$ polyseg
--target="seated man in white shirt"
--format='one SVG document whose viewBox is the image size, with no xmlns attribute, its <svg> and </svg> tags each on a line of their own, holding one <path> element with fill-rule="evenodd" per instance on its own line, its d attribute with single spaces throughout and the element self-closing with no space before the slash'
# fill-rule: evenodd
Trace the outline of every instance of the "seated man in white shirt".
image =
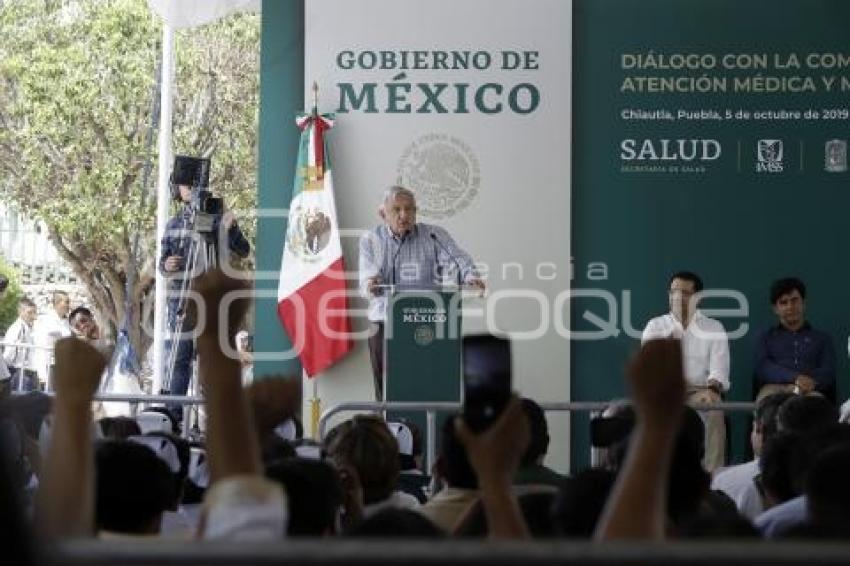
<svg viewBox="0 0 850 566">
<path fill-rule="evenodd" d="M 730 360 L 727 335 L 721 323 L 702 314 L 697 308 L 703 284 L 699 276 L 690 272 L 682 271 L 671 275 L 668 286 L 669 313 L 650 320 L 643 332 L 642 343 L 655 339 L 676 338 L 681 340 L 685 375 L 687 382 L 687 401 L 698 408 L 702 405 L 721 402 L 723 393 L 729 390 L 730 384 L 729 378 Z M 725 464 L 726 440 L 726 428 L 722 411 L 708 411 L 700 413 L 706 428 L 706 448 L 703 466 L 711 473 Z"/>
</svg>

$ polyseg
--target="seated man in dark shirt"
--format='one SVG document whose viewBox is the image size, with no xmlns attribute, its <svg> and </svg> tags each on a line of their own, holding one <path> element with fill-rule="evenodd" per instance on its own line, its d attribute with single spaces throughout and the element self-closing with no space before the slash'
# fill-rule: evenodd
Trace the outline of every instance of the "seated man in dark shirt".
<svg viewBox="0 0 850 566">
<path fill-rule="evenodd" d="M 513 482 L 516 485 L 548 485 L 556 487 L 560 487 L 566 477 L 549 468 L 542 463 L 547 453 L 550 440 L 548 425 L 544 411 L 536 402 L 528 398 L 522 398 L 522 404 L 524 412 L 528 420 L 531 434 L 531 441 L 521 461 Z"/>
<path fill-rule="evenodd" d="M 836 367 L 836 359 L 832 341 L 826 333 L 814 329 L 805 319 L 805 305 L 806 289 L 804 283 L 796 278 L 784 278 L 774 282 L 771 288 L 770 299 L 779 323 L 760 334 L 755 349 L 755 368 L 756 380 L 761 386 L 757 394 L 757 399 L 783 391 L 793 391 L 804 395 L 815 392 L 831 394 L 834 390 Z"/>
</svg>

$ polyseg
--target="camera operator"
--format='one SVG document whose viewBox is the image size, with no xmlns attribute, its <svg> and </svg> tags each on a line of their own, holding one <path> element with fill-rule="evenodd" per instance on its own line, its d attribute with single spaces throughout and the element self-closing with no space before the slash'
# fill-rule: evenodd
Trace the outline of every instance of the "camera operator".
<svg viewBox="0 0 850 566">
<path fill-rule="evenodd" d="M 242 233 L 232 212 L 224 210 L 220 199 L 213 199 L 208 190 L 209 160 L 180 156 L 176 156 L 171 178 L 172 197 L 181 204 L 180 211 L 168 221 L 162 241 L 159 270 L 168 280 L 168 333 L 187 333 L 192 328 L 183 328 L 182 320 L 187 302 L 186 292 L 191 278 L 204 272 L 210 268 L 208 251 L 212 252 L 212 258 L 220 264 L 226 260 L 228 251 L 239 257 L 246 257 L 250 251 L 250 244 Z M 172 335 L 166 342 L 165 376 L 172 369 L 169 392 L 174 395 L 186 395 L 191 377 L 191 367 L 194 351 L 192 339 Z M 181 406 L 170 406 L 178 421 L 182 418 Z M 227 250 L 218 249 L 220 242 L 226 242 Z M 172 357 L 167 354 L 176 348 L 176 354 Z"/>
</svg>

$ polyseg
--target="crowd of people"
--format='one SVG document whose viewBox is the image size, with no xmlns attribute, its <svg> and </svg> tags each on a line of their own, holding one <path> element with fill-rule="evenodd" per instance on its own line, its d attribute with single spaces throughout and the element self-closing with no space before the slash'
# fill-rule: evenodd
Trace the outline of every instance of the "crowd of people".
<svg viewBox="0 0 850 566">
<path fill-rule="evenodd" d="M 91 310 L 82 304 L 71 310 L 69 294 L 63 291 L 53 291 L 50 307 L 40 315 L 34 301 L 25 295 L 18 300 L 17 317 L 7 330 L 3 338 L 3 353 L 0 359 L 0 385 L 13 391 L 22 392 L 41 390 L 52 390 L 52 378 L 54 362 L 53 347 L 59 339 L 72 336 L 86 341 L 105 352 L 109 345 L 102 333 Z"/>
<path fill-rule="evenodd" d="M 371 327 L 368 345 L 377 401 L 383 400 L 384 366 L 384 327 L 387 316 L 388 295 L 395 289 L 430 289 L 448 282 L 484 290 L 486 286 L 471 256 L 458 245 L 447 231 L 440 227 L 418 221 L 416 195 L 409 188 L 392 186 L 385 190 L 378 211 L 382 223 L 362 235 L 359 245 L 359 281 L 361 295 L 368 300 L 368 317 Z M 802 395 L 822 395 L 835 402 L 836 357 L 829 335 L 813 327 L 806 319 L 806 286 L 799 278 L 787 277 L 775 281 L 770 288 L 770 303 L 778 323 L 758 334 L 753 367 L 756 400 L 778 392 L 796 392 Z M 679 340 L 684 353 L 684 372 L 687 400 L 690 405 L 705 409 L 724 400 L 731 387 L 730 369 L 731 365 L 728 336 L 722 323 L 706 315 L 699 307 L 704 289 L 702 277 L 690 271 L 677 271 L 669 277 L 667 291 L 669 311 L 649 320 L 642 333 L 642 342 L 671 338 Z M 725 416 L 721 410 L 700 411 L 705 430 L 704 467 L 713 474 L 727 463 L 727 437 Z"/>
<path fill-rule="evenodd" d="M 6 533 L 17 533 L 19 564 L 36 560 L 37 540 L 70 537 L 224 540 L 276 540 L 286 537 L 356 537 L 637 539 L 841 537 L 850 530 L 850 495 L 841 478 L 850 460 L 850 425 L 839 423 L 835 386 L 836 360 L 830 337 L 809 325 L 805 315 L 806 286 L 797 278 L 783 278 L 773 283 L 769 296 L 778 324 L 758 334 L 754 366 L 756 407 L 751 432 L 752 461 L 726 468 L 726 433 L 723 412 L 711 409 L 730 389 L 730 354 L 724 326 L 698 310 L 702 279 L 692 272 L 677 271 L 668 280 L 669 311 L 648 321 L 640 350 L 626 368 L 631 400 L 615 404 L 591 423 L 592 442 L 603 453 L 600 464 L 565 477 L 544 465 L 550 437 L 544 412 L 534 400 L 513 397 L 496 421 L 483 431 L 473 432 L 459 414 L 442 419 L 438 457 L 431 468 L 424 467 L 422 434 L 413 422 L 377 414 L 358 415 L 337 425 L 319 442 L 305 438 L 297 414 L 301 406 L 301 380 L 296 377 L 252 381 L 251 337 L 241 330 L 248 302 L 237 299 L 224 313 L 219 309 L 228 293 L 243 290 L 244 284 L 210 268 L 191 283 L 206 307 L 207 319 L 193 346 L 206 410 L 206 434 L 190 441 L 181 436 L 181 413 L 173 407 L 150 407 L 134 417 L 112 416 L 93 420 L 93 401 L 106 366 L 102 336 L 91 312 L 83 306 L 71 310 L 67 293 L 55 292 L 50 311 L 39 317 L 31 299 L 20 299 L 17 319 L 6 333 L 0 377 L 8 383 L 0 409 L 4 466 L 0 466 L 0 512 Z M 405 264 L 454 264 L 456 282 L 484 288 L 471 259 L 443 229 L 416 222 L 416 201 L 409 190 L 392 186 L 384 196 L 380 213 L 385 223 L 361 241 L 361 284 L 378 337 L 370 342 L 377 400 L 383 399 L 381 333 L 385 312 L 385 286 L 421 285 L 446 273 L 428 273 L 410 282 Z M 163 270 L 178 272 L 182 254 L 172 251 L 163 254 Z M 240 353 L 236 359 L 224 355 L 232 346 Z"/>
<path fill-rule="evenodd" d="M 682 340 L 675 338 L 648 339 L 628 365 L 626 376 L 632 400 L 613 408 L 596 423 L 596 444 L 606 446 L 603 465 L 564 478 L 543 464 L 549 440 L 545 417 L 533 400 L 514 397 L 490 428 L 474 433 L 459 415 L 447 416 L 442 426 L 438 459 L 432 469 L 423 469 L 421 434 L 410 421 L 387 421 L 381 415 L 358 415 L 334 427 L 319 444 L 305 438 L 295 416 L 301 404 L 299 379 L 265 379 L 243 388 L 241 361 L 224 355 L 219 335 L 234 342 L 247 304 L 236 300 L 224 314 L 218 309 L 226 294 L 245 285 L 212 270 L 197 279 L 194 287 L 207 306 L 208 320 L 197 341 L 199 372 L 206 400 L 207 426 L 205 441 L 190 443 L 177 435 L 179 425 L 166 408 L 151 408 L 134 419 L 120 417 L 97 420 L 92 436 L 92 402 L 106 363 L 102 353 L 83 339 L 61 339 L 55 344 L 54 399 L 37 392 L 4 400 L 2 416 L 5 461 L 0 482 L 4 533 L 17 533 L 18 563 L 36 560 L 33 541 L 51 537 L 146 538 L 180 537 L 199 540 L 276 540 L 286 537 L 543 538 L 656 540 L 716 537 L 764 538 L 843 536 L 850 526 L 850 495 L 843 477 L 850 459 L 850 425 L 840 424 L 836 407 L 825 396 L 782 391 L 761 396 L 755 410 L 752 438 L 755 460 L 711 475 L 703 465 L 706 442 L 703 420 L 687 404 L 688 390 Z"/>
</svg>

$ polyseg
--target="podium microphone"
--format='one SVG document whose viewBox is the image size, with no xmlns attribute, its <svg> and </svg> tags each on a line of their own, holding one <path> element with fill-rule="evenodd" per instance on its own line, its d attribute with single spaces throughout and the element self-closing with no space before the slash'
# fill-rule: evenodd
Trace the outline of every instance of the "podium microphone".
<svg viewBox="0 0 850 566">
<path fill-rule="evenodd" d="M 397 260 L 401 250 L 406 241 L 407 236 L 409 232 L 405 232 L 401 237 L 401 241 L 393 256 L 392 262 L 391 281 L 391 285 L 396 286 L 396 272 Z"/>
<path fill-rule="evenodd" d="M 457 284 L 459 287 L 462 286 L 461 278 L 462 276 L 462 270 L 460 265 L 455 256 L 449 250 L 435 233 L 431 232 L 430 237 L 448 256 L 450 260 L 454 263 L 457 268 Z"/>
</svg>

